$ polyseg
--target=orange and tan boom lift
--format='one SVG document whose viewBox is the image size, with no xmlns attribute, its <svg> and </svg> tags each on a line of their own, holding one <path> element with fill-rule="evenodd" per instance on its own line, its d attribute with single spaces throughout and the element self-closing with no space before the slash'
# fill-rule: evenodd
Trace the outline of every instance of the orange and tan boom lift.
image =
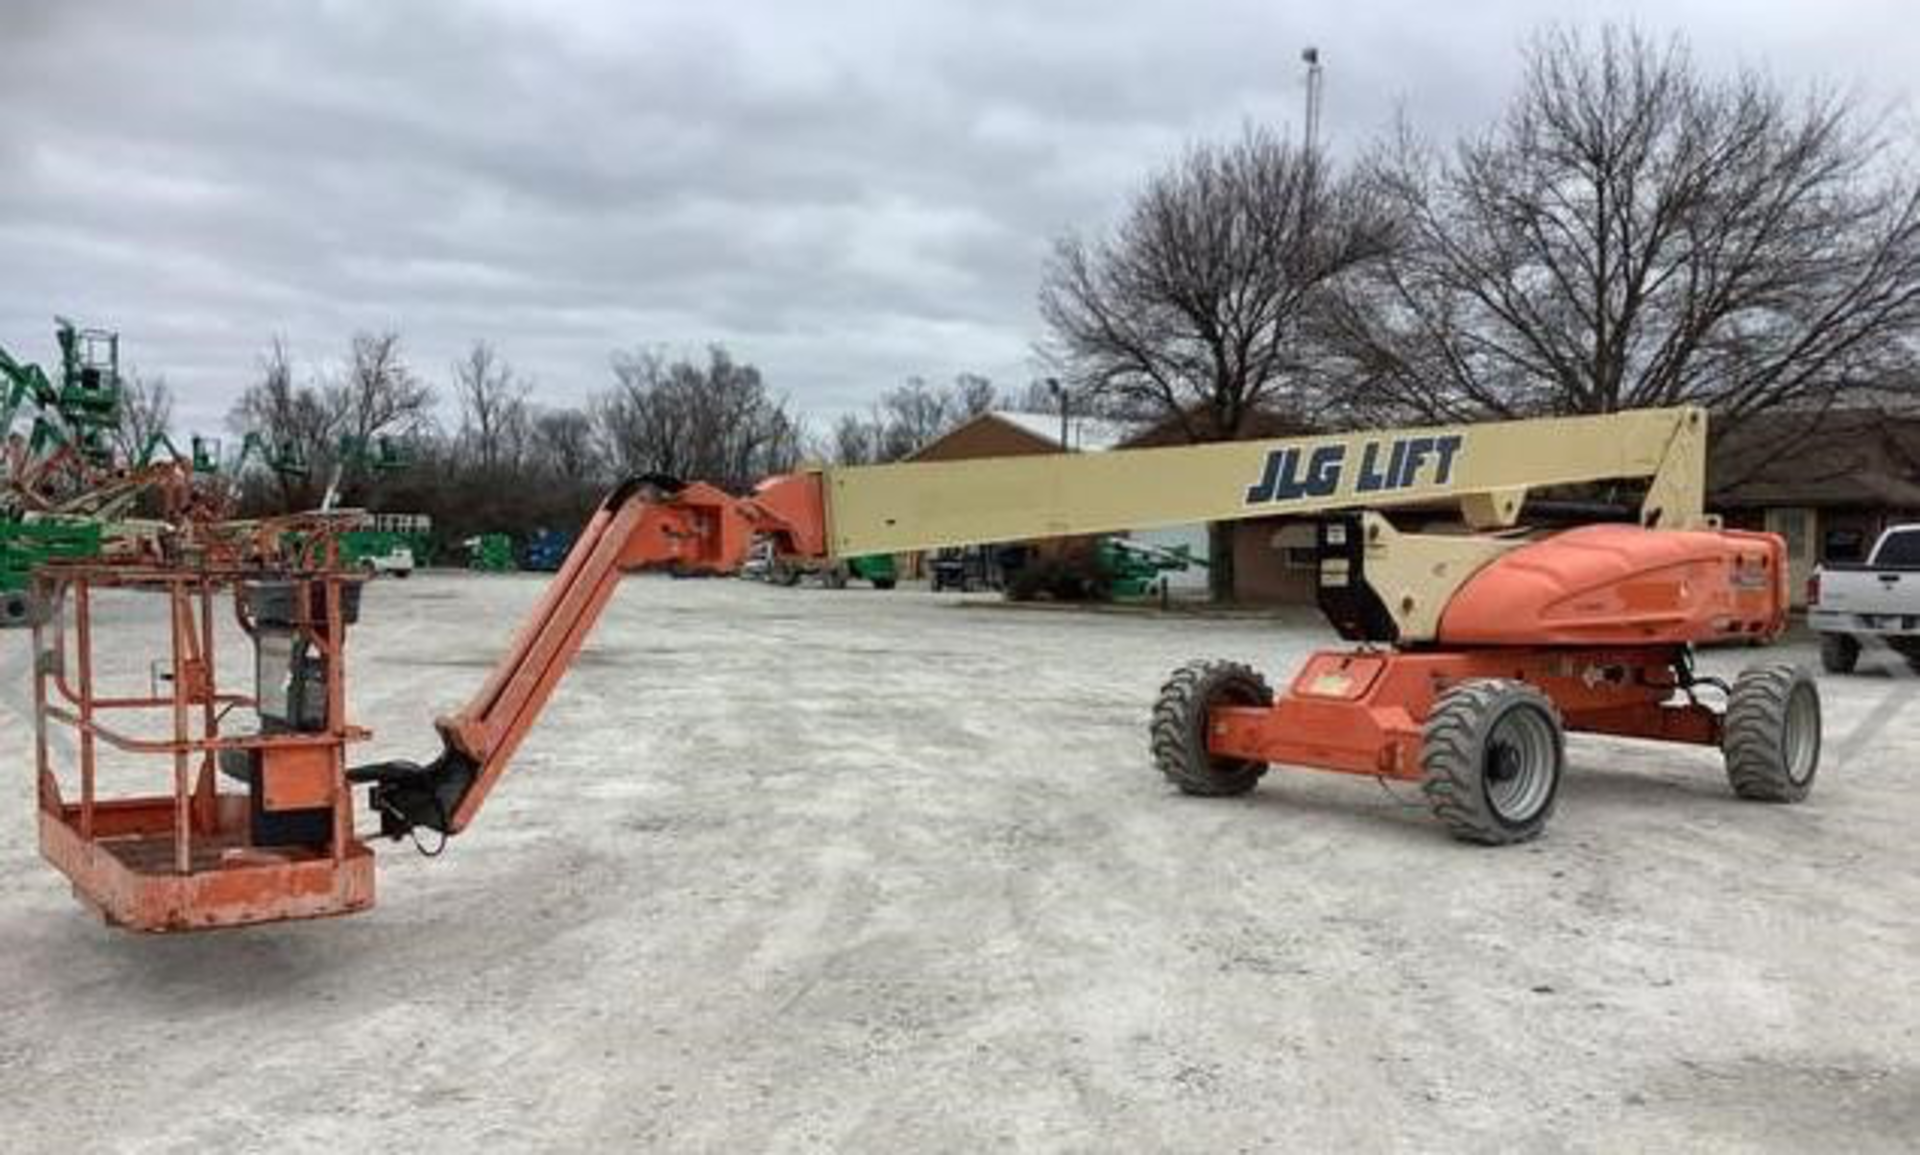
<svg viewBox="0 0 1920 1155">
<path fill-rule="evenodd" d="M 1772 535 L 1723 530 L 1703 509 L 1706 414 L 1682 409 L 1111 453 L 822 470 L 772 478 L 738 499 L 704 484 L 645 477 L 620 486 L 600 507 L 496 669 L 464 708 L 437 721 L 444 750 L 432 762 L 347 766 L 345 745 L 367 736 L 344 718 L 344 640 L 354 578 L 323 566 L 173 578 L 175 673 L 166 696 L 174 737 L 151 748 L 173 757 L 174 794 L 119 801 L 96 800 L 89 763 L 75 801 L 63 793 L 46 734 L 60 723 L 77 729 L 83 758 L 106 734 L 88 678 L 88 587 L 110 578 L 79 568 L 49 571 L 45 593 L 58 605 L 77 602 L 78 655 L 69 653 L 65 611 L 37 632 L 43 849 L 86 900 L 120 924 L 158 931 L 345 913 L 373 903 L 372 853 L 353 831 L 353 787 L 364 784 L 385 836 L 454 835 L 470 824 L 569 668 L 624 572 L 655 568 L 731 573 L 760 538 L 797 560 L 1279 515 L 1318 520 L 1320 604 L 1348 646 L 1313 655 L 1279 696 L 1248 666 L 1198 661 L 1173 673 L 1151 715 L 1155 766 L 1181 791 L 1209 796 L 1243 793 L 1274 763 L 1413 782 L 1453 835 L 1485 844 L 1513 843 L 1538 835 L 1555 805 L 1568 730 L 1720 747 L 1736 795 L 1772 801 L 1802 800 L 1818 768 L 1821 711 L 1814 682 L 1793 665 L 1759 665 L 1729 684 L 1693 672 L 1696 643 L 1773 640 L 1785 627 L 1789 595 L 1783 543 Z M 209 592 L 230 584 L 257 647 L 254 694 L 222 694 L 212 678 Z M 1521 520 L 1549 507 L 1541 492 L 1599 483 L 1632 485 L 1640 500 L 1623 522 L 1531 531 Z M 258 735 L 195 734 L 191 718 L 215 719 L 246 706 L 263 722 Z M 1407 532 L 1380 511 L 1451 518 L 1446 532 Z M 231 796 L 215 784 L 221 769 L 247 789 Z"/>
</svg>

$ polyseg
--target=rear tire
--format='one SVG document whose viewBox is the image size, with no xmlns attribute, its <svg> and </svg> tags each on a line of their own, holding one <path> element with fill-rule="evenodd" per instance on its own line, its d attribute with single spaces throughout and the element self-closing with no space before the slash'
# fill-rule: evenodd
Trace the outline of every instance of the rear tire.
<svg viewBox="0 0 1920 1155">
<path fill-rule="evenodd" d="M 886 591 L 895 589 L 897 583 L 896 579 L 890 578 L 881 578 L 879 579 L 874 579 L 872 583 L 877 590 Z"/>
<path fill-rule="evenodd" d="M 1557 711 L 1546 694 L 1525 682 L 1501 679 L 1471 679 L 1448 688 L 1439 696 L 1423 727 L 1423 793 L 1432 811 L 1456 839 L 1486 845 L 1503 845 L 1529 841 L 1541 834 L 1554 808 L 1565 761 L 1563 726 Z"/>
<path fill-rule="evenodd" d="M 1860 642 L 1850 634 L 1824 633 L 1820 635 L 1821 666 L 1829 673 L 1844 674 L 1853 672 L 1857 665 L 1861 650 Z"/>
<path fill-rule="evenodd" d="M 1162 688 L 1153 713 L 1150 733 L 1152 754 L 1157 769 L 1183 793 L 1199 796 L 1232 796 L 1249 792 L 1268 769 L 1268 764 L 1214 756 L 1207 748 L 1211 709 L 1227 705 L 1271 707 L 1274 692 L 1262 676 L 1244 664 L 1219 661 L 1195 661 L 1176 669 Z"/>
<path fill-rule="evenodd" d="M 1910 637 L 1902 637 L 1892 641 L 1890 645 L 1894 652 L 1904 659 L 1909 668 L 1916 672 L 1920 672 L 1920 642 Z"/>
<path fill-rule="evenodd" d="M 1722 744 L 1729 782 L 1737 796 L 1745 799 L 1781 803 L 1801 802 L 1808 796 L 1817 773 L 1822 740 L 1821 705 L 1814 676 L 1798 666 L 1781 664 L 1749 668 L 1734 681 L 1725 718 Z"/>
</svg>

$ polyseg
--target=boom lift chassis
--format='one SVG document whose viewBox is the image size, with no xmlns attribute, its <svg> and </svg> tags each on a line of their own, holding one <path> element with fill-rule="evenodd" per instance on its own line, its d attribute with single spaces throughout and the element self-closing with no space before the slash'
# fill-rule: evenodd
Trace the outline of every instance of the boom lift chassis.
<svg viewBox="0 0 1920 1155">
<path fill-rule="evenodd" d="M 1268 516 L 1313 517 L 1320 527 L 1320 605 L 1349 647 L 1315 654 L 1279 696 L 1248 666 L 1202 661 L 1180 668 L 1163 687 L 1149 726 L 1155 767 L 1184 793 L 1241 794 L 1274 763 L 1419 783 L 1433 812 L 1457 838 L 1493 845 L 1537 836 L 1555 807 L 1568 730 L 1721 748 L 1736 795 L 1785 803 L 1805 798 L 1818 767 L 1821 709 L 1811 676 L 1791 665 L 1758 665 L 1730 684 L 1695 674 L 1691 647 L 1700 642 L 1766 643 L 1785 628 L 1788 600 L 1784 546 L 1776 536 L 1725 530 L 1703 512 L 1705 412 L 1680 408 L 1592 417 L 1153 450 L 806 472 L 767 480 L 745 497 L 665 478 L 634 478 L 603 502 L 495 671 L 463 709 L 436 721 L 443 750 L 431 761 L 346 766 L 346 744 L 368 736 L 344 717 L 344 632 L 356 614 L 358 584 L 325 560 L 234 569 L 194 560 L 154 569 L 50 565 L 38 579 L 57 616 L 35 634 L 42 851 L 110 921 L 143 930 L 171 930 L 347 913 L 372 904 L 371 852 L 354 835 L 353 787 L 364 786 L 385 837 L 453 836 L 470 824 L 571 664 L 624 573 L 644 569 L 731 574 L 761 541 L 794 563 L 911 549 Z M 108 584 L 158 590 L 170 600 L 172 631 L 168 692 L 111 699 L 93 689 L 90 595 Z M 1626 521 L 1541 533 L 1519 527 L 1531 492 L 1605 482 L 1638 484 L 1642 497 Z M 98 798 L 94 750 L 97 742 L 171 759 L 172 793 L 120 801 Z M 215 687 L 212 600 L 228 591 L 257 656 L 254 694 L 230 694 Z M 53 726 L 79 734 L 79 798 L 68 802 L 52 764 Z M 153 709 L 172 719 L 163 738 L 131 740 L 102 721 L 118 709 Z M 1382 509 L 1453 515 L 1467 532 L 1406 532 Z M 256 732 L 228 737 L 219 723 L 233 709 L 256 715 Z M 241 781 L 245 794 L 221 793 L 220 777 Z"/>
</svg>

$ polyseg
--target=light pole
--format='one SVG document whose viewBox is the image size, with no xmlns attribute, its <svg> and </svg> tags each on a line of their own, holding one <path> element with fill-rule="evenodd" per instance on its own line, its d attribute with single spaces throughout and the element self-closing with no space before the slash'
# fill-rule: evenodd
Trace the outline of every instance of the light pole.
<svg viewBox="0 0 1920 1155">
<path fill-rule="evenodd" d="M 1307 66 L 1306 87 L 1306 104 L 1304 134 L 1305 152 L 1310 162 L 1315 155 L 1321 112 L 1323 75 L 1318 48 L 1314 46 L 1308 46 L 1301 51 L 1301 60 Z"/>
<path fill-rule="evenodd" d="M 1063 451 L 1069 450 L 1069 421 L 1070 391 L 1061 384 L 1057 377 L 1049 377 L 1044 380 L 1048 390 L 1058 403 L 1060 415 L 1060 444 Z"/>
</svg>

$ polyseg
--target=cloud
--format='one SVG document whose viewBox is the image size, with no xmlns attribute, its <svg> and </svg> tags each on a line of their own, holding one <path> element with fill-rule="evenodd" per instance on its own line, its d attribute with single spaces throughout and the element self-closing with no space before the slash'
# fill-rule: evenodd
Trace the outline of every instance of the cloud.
<svg viewBox="0 0 1920 1155">
<path fill-rule="evenodd" d="M 1050 237 L 1107 221 L 1141 177 L 1194 136 L 1230 134 L 1243 119 L 1298 123 L 1301 45 L 1318 43 L 1328 62 L 1327 132 L 1337 147 L 1355 149 L 1402 105 L 1436 134 L 1480 123 L 1496 110 L 1537 7 L 1514 0 L 1479 5 L 1063 2 L 591 3 L 73 3 L 13 0 L 5 15 L 9 63 L 0 80 L 0 345 L 45 359 L 55 311 L 122 329 L 128 359 L 175 382 L 183 425 L 215 428 L 275 333 L 309 364 L 335 357 L 355 328 L 398 328 L 418 369 L 436 381 L 464 343 L 483 336 L 535 378 L 548 402 L 576 401 L 605 384 L 610 351 L 650 343 L 688 349 L 724 341 L 809 411 L 858 407 L 905 376 L 979 371 L 1016 385 L 1031 373 L 1036 278 Z M 1605 11 L 1689 34 L 1713 66 L 1759 62 L 1790 78 L 1823 74 L 1885 100 L 1903 100 L 1920 33 L 1892 1 L 1768 13 L 1746 3 L 1620 3 Z"/>
</svg>

